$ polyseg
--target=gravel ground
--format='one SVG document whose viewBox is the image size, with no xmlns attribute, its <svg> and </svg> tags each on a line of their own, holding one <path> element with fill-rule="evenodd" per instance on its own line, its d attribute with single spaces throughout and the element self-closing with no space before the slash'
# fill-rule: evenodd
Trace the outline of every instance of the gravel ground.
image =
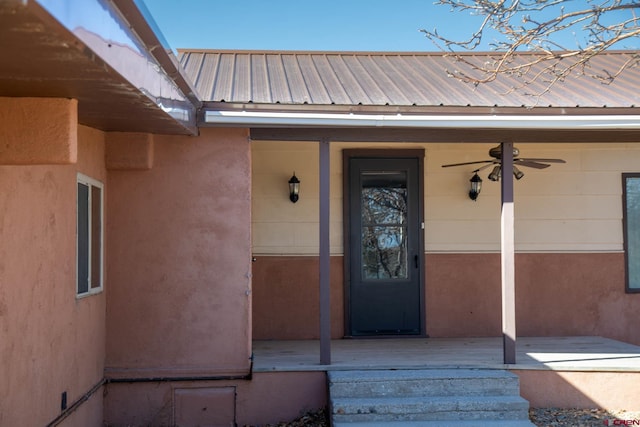
<svg viewBox="0 0 640 427">
<path fill-rule="evenodd" d="M 607 411 L 599 409 L 570 409 L 548 408 L 538 408 L 529 411 L 531 421 L 538 427 L 594 427 L 622 425 L 640 425 L 640 411 Z M 311 412 L 296 420 L 287 423 L 283 423 L 268 425 L 262 427 L 329 427 L 325 410 L 321 410 L 316 412 Z"/>
<path fill-rule="evenodd" d="M 570 409 L 548 408 L 530 409 L 530 418 L 537 427 L 587 427 L 625 425 L 640 425 L 640 411 L 609 411 L 598 409 Z"/>
</svg>

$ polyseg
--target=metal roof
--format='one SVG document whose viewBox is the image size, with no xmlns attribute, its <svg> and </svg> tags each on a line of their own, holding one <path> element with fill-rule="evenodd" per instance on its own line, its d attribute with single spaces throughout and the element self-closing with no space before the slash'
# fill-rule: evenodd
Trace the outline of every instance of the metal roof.
<svg viewBox="0 0 640 427">
<path fill-rule="evenodd" d="M 448 76 L 457 70 L 469 71 L 468 66 L 443 53 L 395 52 L 328 52 L 179 50 L 179 61 L 192 81 L 202 101 L 219 104 L 249 104 L 276 105 L 280 108 L 309 105 L 316 106 L 427 107 L 520 107 L 524 106 L 573 108 L 577 107 L 614 108 L 627 108 L 640 106 L 640 66 L 629 68 L 610 84 L 604 84 L 593 78 L 577 72 L 553 85 L 551 91 L 546 91 L 548 83 L 541 81 L 530 84 L 519 90 L 510 90 L 520 85 L 527 76 L 501 75 L 493 82 L 476 86 Z M 618 70 L 635 52 L 605 52 L 592 59 L 590 67 L 594 70 Z M 496 53 L 465 53 L 467 60 L 480 62 L 491 60 Z M 531 69 L 531 74 L 540 70 Z"/>
</svg>

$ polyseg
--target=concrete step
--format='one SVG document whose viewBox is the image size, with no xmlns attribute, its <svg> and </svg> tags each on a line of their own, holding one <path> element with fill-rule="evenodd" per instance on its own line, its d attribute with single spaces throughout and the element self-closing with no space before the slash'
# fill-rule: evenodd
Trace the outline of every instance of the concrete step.
<svg viewBox="0 0 640 427">
<path fill-rule="evenodd" d="M 372 422 L 395 421 L 433 421 L 478 420 L 528 420 L 528 402 L 519 396 L 431 396 L 427 397 L 337 398 L 331 397 L 332 414 L 334 422 Z"/>
<path fill-rule="evenodd" d="M 467 395 L 519 395 L 519 384 L 517 376 L 506 371 L 474 369 L 428 369 L 424 370 L 369 370 L 347 371 L 332 371 L 328 373 L 329 383 L 332 397 L 416 396 Z"/>
<path fill-rule="evenodd" d="M 451 427 L 455 426 L 472 427 L 535 427 L 528 418 L 529 403 L 520 396 L 518 376 L 506 371 L 486 369 L 409 369 L 405 370 L 378 370 L 328 371 L 330 410 L 333 427 Z"/>
<path fill-rule="evenodd" d="M 379 422 L 335 422 L 332 427 L 537 427 L 530 420 L 473 420 L 447 421 L 439 420 L 437 421 L 403 421 L 391 422 L 387 421 Z"/>
</svg>

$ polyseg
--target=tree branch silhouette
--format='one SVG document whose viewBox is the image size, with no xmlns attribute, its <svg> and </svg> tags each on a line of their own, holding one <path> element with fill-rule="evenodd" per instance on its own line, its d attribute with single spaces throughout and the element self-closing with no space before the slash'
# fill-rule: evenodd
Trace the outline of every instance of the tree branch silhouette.
<svg viewBox="0 0 640 427">
<path fill-rule="evenodd" d="M 627 69 L 640 65 L 640 51 L 628 50 L 628 59 L 623 65 L 613 69 L 595 69 L 590 66 L 591 59 L 605 51 L 614 48 L 624 48 L 624 42 L 640 37 L 640 20 L 636 14 L 640 9 L 640 0 L 587 0 L 583 2 L 569 2 L 565 0 L 439 0 L 436 4 L 450 7 L 452 12 L 463 12 L 483 17 L 477 28 L 466 40 L 453 40 L 442 35 L 436 30 L 420 30 L 439 48 L 463 66 L 446 72 L 451 76 L 464 82 L 476 85 L 492 82 L 502 74 L 521 77 L 521 84 L 510 91 L 519 90 L 534 82 L 543 83 L 545 89 L 539 95 L 546 92 L 556 83 L 575 73 L 589 76 L 608 85 Z M 490 42 L 492 52 L 488 58 L 460 54 L 475 49 L 488 37 L 489 30 L 496 31 L 500 37 Z M 575 39 L 575 46 L 568 46 L 561 36 L 571 31 Z M 578 10 L 566 10 L 566 6 L 580 4 Z M 524 51 L 532 55 L 519 55 Z M 577 38 L 580 33 L 582 42 Z"/>
</svg>

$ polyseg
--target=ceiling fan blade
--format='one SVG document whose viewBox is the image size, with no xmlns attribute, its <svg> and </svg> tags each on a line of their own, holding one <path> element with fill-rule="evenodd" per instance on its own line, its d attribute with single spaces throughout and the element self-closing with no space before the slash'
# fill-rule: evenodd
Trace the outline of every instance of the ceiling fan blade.
<svg viewBox="0 0 640 427">
<path fill-rule="evenodd" d="M 551 165 L 536 162 L 529 159 L 526 160 L 522 159 L 514 159 L 514 163 L 520 166 L 530 167 L 538 169 L 543 169 L 548 167 Z"/>
<path fill-rule="evenodd" d="M 495 161 L 493 160 L 484 160 L 482 161 L 477 161 L 460 163 L 452 164 L 442 165 L 442 167 L 452 167 L 459 166 L 476 164 L 487 163 L 492 163 Z"/>
<path fill-rule="evenodd" d="M 562 159 L 544 158 L 521 158 L 518 160 L 527 161 L 541 162 L 548 163 L 566 163 L 566 161 Z"/>
<path fill-rule="evenodd" d="M 474 171 L 476 173 L 488 168 L 494 165 L 495 164 L 499 165 L 500 163 L 499 161 L 495 161 L 488 164 L 484 165 L 480 167 Z"/>
</svg>

